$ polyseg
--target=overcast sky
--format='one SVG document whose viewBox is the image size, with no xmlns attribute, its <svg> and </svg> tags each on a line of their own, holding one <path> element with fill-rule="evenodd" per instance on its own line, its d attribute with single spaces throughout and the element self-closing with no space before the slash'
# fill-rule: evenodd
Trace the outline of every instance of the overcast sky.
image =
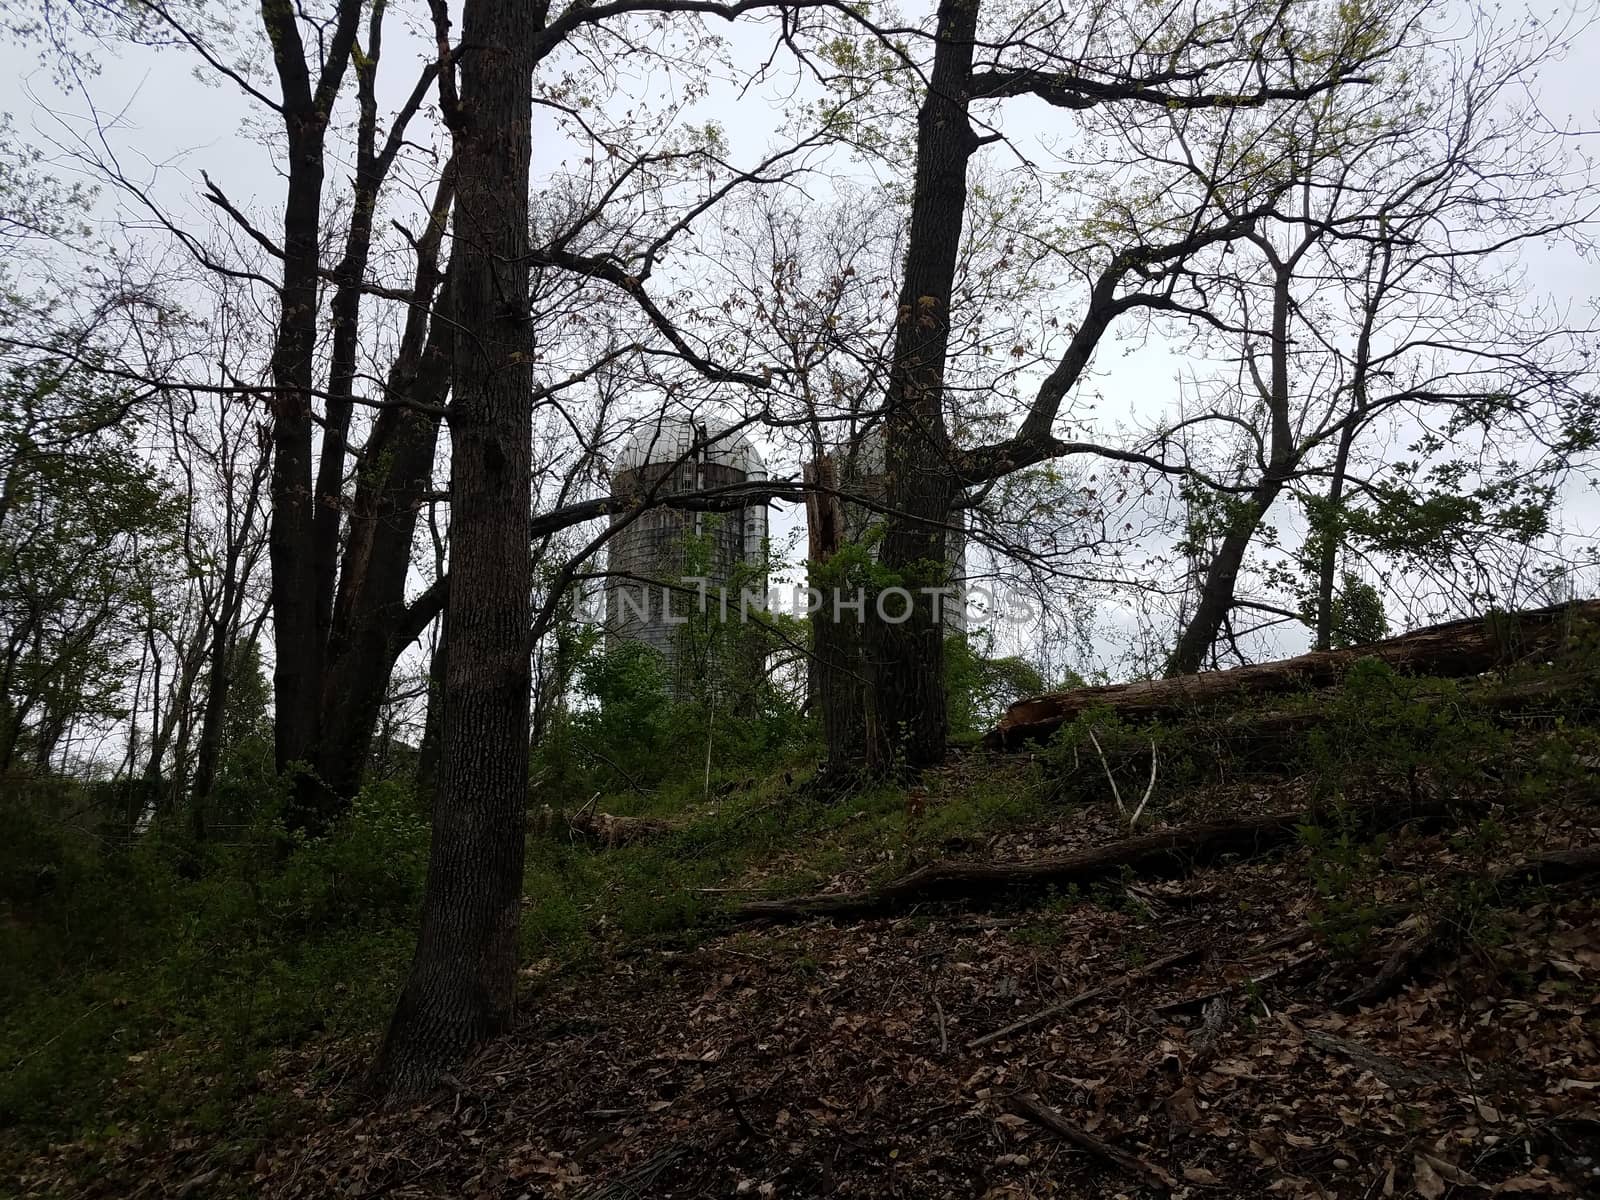
<svg viewBox="0 0 1600 1200">
<path fill-rule="evenodd" d="M 53 146 L 100 137 L 84 95 L 92 95 L 105 138 L 126 173 L 148 183 L 152 194 L 177 221 L 208 228 L 215 214 L 200 196 L 202 170 L 268 230 L 277 227 L 282 180 L 256 129 L 269 127 L 272 118 L 228 83 L 206 82 L 196 76 L 194 59 L 180 51 L 129 50 L 98 58 L 99 74 L 85 82 L 85 92 L 63 91 L 29 48 L 6 47 L 7 69 L 0 77 L 0 107 L 9 112 L 19 135 L 55 157 L 63 175 L 75 169 Z M 1147 339 L 1133 352 L 1108 344 L 1097 359 L 1096 386 L 1108 399 L 1099 417 L 1109 424 L 1173 409 L 1184 361 L 1171 345 Z M 777 128 L 792 109 L 797 95 L 793 78 L 780 74 L 744 92 L 718 84 L 690 115 L 718 122 L 726 129 L 734 160 L 752 162 L 774 144 Z M 1579 35 L 1572 54 L 1547 68 L 1542 81 L 1542 103 L 1550 115 L 1568 115 L 1587 129 L 1600 129 L 1600 92 L 1592 80 L 1600 55 L 1600 31 L 1591 26 Z M 1526 259 L 1536 289 L 1562 303 L 1587 306 L 1600 291 L 1596 264 L 1556 252 L 1535 252 Z M 431 51 L 428 41 L 391 19 L 379 84 L 384 109 L 392 112 Z M 1043 159 L 1043 145 L 1061 130 L 1060 113 L 1034 101 L 1008 101 L 1005 130 L 1022 152 Z M 545 176 L 570 152 L 541 111 L 535 137 L 535 173 Z M 125 221 L 145 219 L 108 189 L 98 208 L 109 241 L 126 240 Z M 770 44 L 754 26 L 730 33 L 742 62 L 765 58 Z M 1591 499 L 1574 494 L 1568 519 L 1592 531 L 1596 509 Z M 660 71 L 635 77 L 633 87 L 652 96 L 675 84 L 674 77 Z M 792 510 L 774 520 L 775 535 L 793 530 L 798 515 Z M 347 188 L 348 171 L 330 171 L 329 195 Z M 873 178 L 864 165 L 846 167 L 834 166 L 864 182 Z M 827 182 L 820 177 L 809 186 L 819 201 L 826 198 Z M 1570 7 L 1542 6 L 1541 14 L 1571 15 Z M 263 66 L 258 39 L 251 35 L 255 61 Z M 276 91 L 267 72 L 259 74 L 265 91 Z M 1003 168 L 1004 150 L 990 155 Z"/>
</svg>

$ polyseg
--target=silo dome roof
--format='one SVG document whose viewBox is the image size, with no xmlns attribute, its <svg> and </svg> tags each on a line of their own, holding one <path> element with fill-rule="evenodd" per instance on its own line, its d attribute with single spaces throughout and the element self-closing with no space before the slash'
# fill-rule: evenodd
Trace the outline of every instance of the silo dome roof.
<svg viewBox="0 0 1600 1200">
<path fill-rule="evenodd" d="M 648 464 L 671 463 L 688 458 L 698 439 L 705 443 L 702 453 L 705 461 L 738 470 L 751 477 L 764 477 L 765 467 L 761 454 L 743 431 L 734 431 L 726 421 L 706 421 L 675 415 L 665 415 L 644 422 L 629 436 L 613 465 L 613 475 L 635 470 Z"/>
</svg>

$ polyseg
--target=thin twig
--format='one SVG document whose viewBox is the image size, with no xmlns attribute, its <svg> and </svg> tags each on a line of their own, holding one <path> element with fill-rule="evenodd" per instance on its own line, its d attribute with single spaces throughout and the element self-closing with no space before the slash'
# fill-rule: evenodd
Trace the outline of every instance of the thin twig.
<svg viewBox="0 0 1600 1200">
<path fill-rule="evenodd" d="M 1152 737 L 1150 744 L 1151 750 L 1151 767 L 1149 780 L 1146 791 L 1128 821 L 1130 832 L 1134 829 L 1147 804 L 1153 792 L 1157 777 L 1157 770 L 1158 756 L 1155 742 Z"/>
<path fill-rule="evenodd" d="M 1125 819 L 1130 831 L 1134 829 L 1152 794 L 1156 782 L 1158 757 L 1155 741 L 1151 738 L 1151 768 L 1149 781 L 1145 793 L 1130 816 L 1106 757 L 1094 730 L 1090 728 L 1089 735 L 1099 757 L 1111 788 L 1118 813 Z"/>
<path fill-rule="evenodd" d="M 72 1019 L 61 1030 L 20 1058 L 8 1069 L 7 1074 L 12 1074 L 28 1061 L 57 1041 L 75 1026 L 107 1005 L 110 1000 L 102 1000 Z"/>
<path fill-rule="evenodd" d="M 1035 1098 L 1018 1094 L 1008 1097 L 1008 1105 L 1015 1113 L 1054 1133 L 1061 1138 L 1155 1187 L 1170 1191 L 1178 1185 L 1176 1179 L 1162 1168 L 1115 1147 L 1064 1119 L 1061 1115 Z"/>
<path fill-rule="evenodd" d="M 1126 816 L 1126 809 L 1121 797 L 1120 792 L 1105 755 L 1094 730 L 1090 728 L 1089 735 L 1099 757 L 1109 783 L 1111 787 L 1117 810 L 1120 815 Z"/>
<path fill-rule="evenodd" d="M 1001 1029 L 973 1038 L 966 1043 L 967 1050 L 977 1049 L 1027 1029 L 1079 1007 L 1112 991 L 1202 955 L 1208 947 L 1203 943 L 1197 942 L 1184 949 L 1157 960 L 1138 970 L 1126 972 L 1117 979 L 1081 992 L 1067 999 L 1014 1022 Z"/>
</svg>

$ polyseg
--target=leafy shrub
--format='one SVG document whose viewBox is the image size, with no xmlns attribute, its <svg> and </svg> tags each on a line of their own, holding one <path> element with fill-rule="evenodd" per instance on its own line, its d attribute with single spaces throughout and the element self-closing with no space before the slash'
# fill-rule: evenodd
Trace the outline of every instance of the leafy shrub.
<svg viewBox="0 0 1600 1200">
<path fill-rule="evenodd" d="M 1366 950 L 1383 913 L 1374 900 L 1372 882 L 1380 872 L 1387 841 L 1382 835 L 1370 840 L 1361 838 L 1350 824 L 1342 807 L 1334 812 L 1331 827 L 1308 825 L 1297 830 L 1301 841 L 1310 851 L 1307 870 L 1317 896 L 1311 923 L 1314 930 L 1337 956 L 1354 957 Z"/>
<path fill-rule="evenodd" d="M 0 940 L 0 1058 L 13 1068 L 0 1076 L 0 1119 L 59 1130 L 111 1108 L 145 1116 L 204 1108 L 193 1091 L 198 1078 L 224 1095 L 251 1085 L 255 1073 L 273 1052 L 320 1031 L 367 1032 L 382 1018 L 412 947 L 427 861 L 427 825 L 405 788 L 382 783 L 366 789 L 329 835 L 282 853 L 291 842 L 276 819 L 277 794 L 242 798 L 258 818 L 241 845 L 199 846 L 158 824 L 126 848 L 75 835 L 14 804 L 0 807 L 0 876 L 6 889 Z M 54 871 L 55 883 L 42 897 L 27 890 L 45 867 Z"/>
<path fill-rule="evenodd" d="M 391 780 L 364 788 L 349 812 L 327 836 L 304 845 L 286 861 L 284 868 L 264 882 L 261 896 L 264 919 L 288 934 L 366 927 L 413 927 L 419 908 L 427 864 L 428 824 L 415 805 L 407 788 Z"/>
<path fill-rule="evenodd" d="M 1157 780 L 1147 813 L 1160 809 L 1161 797 L 1195 782 L 1203 773 L 1204 764 L 1193 736 L 1181 727 L 1155 722 L 1127 723 L 1106 704 L 1089 707 L 1055 732 L 1040 758 L 1047 785 L 1057 798 L 1110 799 L 1102 752 L 1126 802 L 1136 804 L 1148 785 L 1152 752 L 1158 761 Z"/>
<path fill-rule="evenodd" d="M 1373 764 L 1381 764 L 1386 772 L 1407 777 L 1415 788 L 1418 772 L 1424 770 L 1441 783 L 1459 782 L 1476 774 L 1485 757 L 1503 751 L 1506 734 L 1474 708 L 1458 681 L 1404 677 L 1379 658 L 1365 658 L 1352 665 L 1343 685 L 1321 708 L 1324 718 L 1308 739 L 1308 759 L 1317 776 L 1318 794 L 1321 798 L 1342 794 L 1352 783 L 1374 779 Z"/>
<path fill-rule="evenodd" d="M 672 810 L 703 794 L 709 743 L 712 784 L 742 780 L 781 766 L 810 735 L 806 724 L 781 692 L 766 680 L 743 681 L 738 692 L 706 680 L 685 699 L 674 699 L 666 663 L 656 651 L 638 642 L 589 648 L 576 667 L 581 693 L 578 704 L 553 725 L 534 752 L 532 767 L 542 802 L 558 808 L 581 805 L 597 792 L 617 797 L 607 805 L 619 811 L 642 800 L 649 807 Z"/>
<path fill-rule="evenodd" d="M 945 640 L 947 705 L 951 733 L 955 736 L 980 734 L 988 730 L 1014 700 L 1045 691 L 1044 680 L 1036 668 L 1019 656 L 993 657 L 984 652 L 988 648 L 972 635 L 952 635 Z"/>
</svg>

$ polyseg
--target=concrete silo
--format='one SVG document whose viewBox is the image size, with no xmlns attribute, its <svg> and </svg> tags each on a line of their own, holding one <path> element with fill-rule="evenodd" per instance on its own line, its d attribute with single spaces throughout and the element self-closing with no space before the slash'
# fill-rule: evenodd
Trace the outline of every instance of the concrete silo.
<svg viewBox="0 0 1600 1200">
<path fill-rule="evenodd" d="M 613 467 L 611 486 L 615 498 L 639 502 L 668 499 L 641 512 L 623 511 L 612 518 L 614 533 L 608 544 L 606 623 L 608 642 L 635 641 L 651 647 L 666 657 L 675 691 L 684 692 L 695 667 L 680 652 L 689 619 L 721 621 L 720 597 L 725 593 L 729 603 L 727 623 L 737 626 L 741 587 L 765 592 L 765 577 L 753 578 L 741 567 L 760 567 L 768 534 L 768 507 L 764 500 L 714 512 L 671 505 L 669 497 L 766 479 L 765 463 L 749 438 L 725 425 L 684 417 L 668 416 L 640 426 L 626 442 Z M 696 597 L 680 591 L 687 575 L 706 579 L 708 614 L 701 615 Z"/>
</svg>

